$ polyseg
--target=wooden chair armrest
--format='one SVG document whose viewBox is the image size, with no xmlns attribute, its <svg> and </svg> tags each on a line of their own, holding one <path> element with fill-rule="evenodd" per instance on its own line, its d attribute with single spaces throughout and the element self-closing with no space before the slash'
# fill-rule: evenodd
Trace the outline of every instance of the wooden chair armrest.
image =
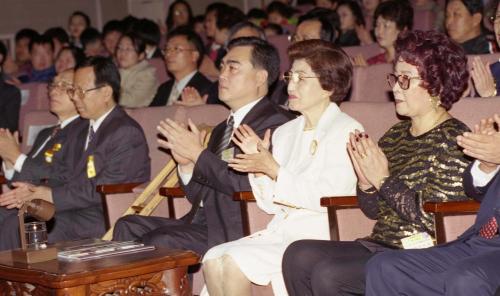
<svg viewBox="0 0 500 296">
<path fill-rule="evenodd" d="M 233 196 L 233 200 L 237 201 L 254 202 L 256 201 L 252 191 L 244 191 L 240 192 L 235 192 Z"/>
<path fill-rule="evenodd" d="M 132 193 L 134 188 L 143 184 L 138 182 L 136 183 L 132 183 L 112 184 L 105 184 L 97 185 L 95 190 L 99 193 L 104 194 L 109 194 L 128 193 Z"/>
<path fill-rule="evenodd" d="M 339 235 L 339 231 L 337 211 L 339 209 L 343 209 L 358 208 L 357 196 L 339 196 L 337 197 L 321 197 L 320 203 L 322 207 L 327 207 L 329 224 L 330 230 L 330 239 L 334 241 L 340 240 Z"/>
<path fill-rule="evenodd" d="M 435 214 L 440 213 L 445 215 L 464 214 L 470 213 L 472 214 L 478 212 L 480 206 L 479 202 L 472 200 L 465 201 L 461 201 L 441 202 L 428 202 L 424 204 L 424 211 Z"/>
<path fill-rule="evenodd" d="M 450 216 L 466 214 L 475 214 L 479 211 L 480 203 L 471 199 L 466 201 L 435 202 L 429 202 L 425 203 L 423 207 L 426 212 L 434 214 L 435 227 L 436 235 L 436 244 L 442 244 L 446 242 L 446 234 L 444 222 L 444 216 Z"/>
<path fill-rule="evenodd" d="M 2 175 L 0 175 L 0 185 L 4 184 L 8 183 L 7 182 L 6 178 Z"/>
<path fill-rule="evenodd" d="M 176 198 L 185 197 L 186 194 L 185 194 L 184 190 L 180 187 L 161 187 L 159 191 L 160 191 L 160 195 L 171 198 Z"/>
</svg>

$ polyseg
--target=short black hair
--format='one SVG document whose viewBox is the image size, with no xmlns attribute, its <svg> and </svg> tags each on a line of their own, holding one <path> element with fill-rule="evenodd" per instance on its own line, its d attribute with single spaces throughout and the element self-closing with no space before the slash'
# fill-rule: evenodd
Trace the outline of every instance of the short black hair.
<svg viewBox="0 0 500 296">
<path fill-rule="evenodd" d="M 131 15 L 128 15 L 121 20 L 122 28 L 123 28 L 123 32 L 127 32 L 132 31 L 134 27 L 139 21 L 139 19 Z"/>
<path fill-rule="evenodd" d="M 76 71 L 82 68 L 88 67 L 92 67 L 94 72 L 95 78 L 94 84 L 96 87 L 102 85 L 107 85 L 111 87 L 113 92 L 113 100 L 118 104 L 120 96 L 120 85 L 121 81 L 119 71 L 117 67 L 111 58 L 99 56 L 93 57 L 88 57 L 74 69 Z"/>
<path fill-rule="evenodd" d="M 239 9 L 235 7 L 229 6 L 227 6 L 218 11 L 217 17 L 216 24 L 217 29 L 221 30 L 224 29 L 230 30 L 232 26 L 233 26 L 238 23 L 246 20 L 246 17 L 243 12 Z"/>
<path fill-rule="evenodd" d="M 220 11 L 224 8 L 228 7 L 229 6 L 225 3 L 221 2 L 215 2 L 207 6 L 205 11 L 205 15 L 209 13 L 214 12 L 218 15 Z"/>
<path fill-rule="evenodd" d="M 268 15 L 274 12 L 278 13 L 279 14 L 285 18 L 291 18 L 296 11 L 290 6 L 280 1 L 272 1 L 267 7 L 266 11 Z"/>
<path fill-rule="evenodd" d="M 252 47 L 251 56 L 251 62 L 254 67 L 258 69 L 266 70 L 268 74 L 267 83 L 270 87 L 277 79 L 279 75 L 280 71 L 280 58 L 277 49 L 272 45 L 266 41 L 256 37 L 242 37 L 231 40 L 228 45 L 228 51 L 235 47 L 246 46 Z"/>
<path fill-rule="evenodd" d="M 334 43 L 340 31 L 340 21 L 338 16 L 336 12 L 329 9 L 323 8 L 316 8 L 303 15 L 299 18 L 298 25 L 305 21 L 317 21 L 321 24 L 320 39 Z"/>
<path fill-rule="evenodd" d="M 74 16 L 78 16 L 82 17 L 85 21 L 86 25 L 86 27 L 90 27 L 91 25 L 91 21 L 88 15 L 85 13 L 81 11 L 74 11 L 69 18 L 69 21 L 71 21 L 71 20 Z"/>
<path fill-rule="evenodd" d="M 188 11 L 188 26 L 191 26 L 193 22 L 193 13 L 190 5 L 187 1 L 183 0 L 176 0 L 170 4 L 168 11 L 168 14 L 165 23 L 166 24 L 169 31 L 172 30 L 174 15 L 174 9 L 173 11 L 174 6 L 178 4 L 182 4 L 186 6 Z"/>
<path fill-rule="evenodd" d="M 1 68 L 5 62 L 7 55 L 7 48 L 3 42 L 1 40 L 0 43 L 0 56 L 2 56 L 2 57 L 0 61 L 0 73 L 3 72 Z"/>
<path fill-rule="evenodd" d="M 136 34 L 131 32 L 124 34 L 119 38 L 118 42 L 119 44 L 122 39 L 126 38 L 130 39 L 131 42 L 136 54 L 140 55 L 141 53 L 145 53 L 146 45 L 145 40 Z"/>
<path fill-rule="evenodd" d="M 381 16 L 386 20 L 392 21 L 396 23 L 396 27 L 401 31 L 405 29 L 411 30 L 413 27 L 413 9 L 411 5 L 408 1 L 404 0 L 388 0 L 390 1 L 383 2 L 378 5 L 374 13 L 373 23 L 373 27 L 376 27 L 376 22 L 379 16 Z"/>
<path fill-rule="evenodd" d="M 52 38 L 49 37 L 45 35 L 38 35 L 31 39 L 31 40 L 29 44 L 29 49 L 30 53 L 32 52 L 34 45 L 49 45 L 52 51 L 54 51 L 54 46 Z"/>
<path fill-rule="evenodd" d="M 123 33 L 124 31 L 122 22 L 118 20 L 109 20 L 104 26 L 102 32 L 102 36 L 104 37 L 108 34 L 112 32 L 116 32 Z"/>
<path fill-rule="evenodd" d="M 470 14 L 471 15 L 475 15 L 473 14 L 479 13 L 482 15 L 484 15 L 484 5 L 482 0 L 460 0 L 466 8 Z M 495 6 L 495 10 L 496 12 L 496 8 Z"/>
<path fill-rule="evenodd" d="M 159 26 L 155 22 L 145 18 L 138 21 L 134 26 L 134 30 L 135 34 L 144 40 L 147 45 L 159 46 L 161 38 L 161 34 Z"/>
<path fill-rule="evenodd" d="M 15 34 L 15 41 L 17 42 L 22 39 L 26 38 L 30 40 L 30 41 L 34 38 L 40 34 L 36 31 L 30 28 L 24 28 L 20 30 Z"/>
<path fill-rule="evenodd" d="M 244 28 L 249 28 L 257 32 L 260 38 L 265 40 L 266 38 L 264 31 L 261 27 L 256 25 L 253 23 L 249 21 L 242 21 L 244 22 L 240 22 L 234 25 L 230 28 L 229 36 L 229 40 L 230 40 L 232 36 L 240 30 Z"/>
<path fill-rule="evenodd" d="M 337 8 L 343 5 L 347 6 L 350 9 L 353 16 L 355 20 L 356 25 L 361 25 L 365 26 L 365 22 L 362 9 L 360 5 L 357 1 L 351 0 L 342 0 L 338 2 L 337 7 Z"/>
<path fill-rule="evenodd" d="M 44 32 L 44 36 L 45 35 L 53 39 L 59 40 L 58 41 L 62 44 L 68 44 L 69 42 L 69 37 L 66 31 L 61 27 L 52 27 L 54 28 L 50 28 Z"/>
<path fill-rule="evenodd" d="M 83 48 L 86 48 L 87 45 L 91 43 L 93 43 L 97 41 L 101 41 L 102 39 L 101 33 L 96 29 L 92 27 L 88 27 L 90 28 L 86 28 L 82 33 L 80 37 L 81 45 L 82 43 Z"/>
<path fill-rule="evenodd" d="M 85 58 L 85 55 L 82 49 L 79 48 L 72 45 L 68 46 L 62 47 L 56 58 L 56 61 L 62 53 L 64 51 L 70 51 L 75 61 L 75 65 L 82 63 Z"/>
<path fill-rule="evenodd" d="M 267 14 L 264 10 L 256 8 L 251 8 L 247 13 L 247 18 L 252 19 L 250 18 L 261 19 L 265 19 L 267 18 Z"/>
<path fill-rule="evenodd" d="M 177 28 L 176 28 L 168 33 L 167 37 L 167 41 L 174 37 L 179 36 L 184 36 L 187 40 L 190 44 L 191 43 L 199 54 L 199 56 L 197 60 L 197 67 L 201 67 L 200 66 L 203 60 L 205 53 L 205 48 L 202 40 L 200 36 L 193 30 L 190 27 L 186 26 L 181 26 Z"/>
</svg>

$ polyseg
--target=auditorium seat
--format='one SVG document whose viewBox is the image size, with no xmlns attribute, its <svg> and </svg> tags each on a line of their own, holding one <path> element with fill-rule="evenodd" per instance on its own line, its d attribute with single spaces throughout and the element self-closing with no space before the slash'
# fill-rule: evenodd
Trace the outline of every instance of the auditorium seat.
<svg viewBox="0 0 500 296">
<path fill-rule="evenodd" d="M 156 77 L 157 79 L 159 84 L 161 84 L 169 80 L 170 78 L 167 73 L 164 61 L 162 58 L 155 58 L 148 60 L 149 64 L 153 66 L 156 70 Z"/>
<path fill-rule="evenodd" d="M 434 11 L 430 10 L 422 10 L 414 9 L 414 13 L 413 30 L 419 30 L 426 31 L 434 29 L 435 17 L 436 17 Z"/>
<path fill-rule="evenodd" d="M 290 62 L 288 57 L 287 50 L 290 43 L 288 35 L 278 35 L 274 36 L 269 36 L 268 38 L 268 42 L 277 48 L 279 54 L 280 60 L 280 73 L 284 74 L 283 73 L 289 70 L 290 66 Z"/>
<path fill-rule="evenodd" d="M 24 115 L 24 126 L 22 134 L 21 151 L 26 154 L 30 151 L 35 139 L 40 131 L 45 128 L 53 125 L 57 124 L 58 120 L 56 116 L 51 113 L 47 110 L 41 111 L 30 111 Z"/>
<path fill-rule="evenodd" d="M 24 122 L 26 114 L 32 111 L 41 110 L 49 110 L 49 104 L 47 88 L 47 83 L 27 83 L 25 84 L 21 84 L 19 87 L 21 91 L 21 105 L 19 119 L 19 132 L 22 133 L 24 129 L 25 124 Z"/>
<path fill-rule="evenodd" d="M 387 102 L 392 100 L 392 91 L 387 81 L 387 75 L 393 72 L 393 65 L 388 63 L 384 64 L 379 64 L 363 67 L 354 67 L 353 72 L 353 78 L 350 98 L 349 101 L 354 102 L 366 102 L 370 101 L 377 102 Z"/>
<path fill-rule="evenodd" d="M 361 54 L 365 59 L 366 60 L 374 56 L 383 52 L 379 45 L 377 43 L 373 43 L 369 45 L 357 46 L 342 47 L 343 50 L 352 58 L 353 58 Z"/>
</svg>

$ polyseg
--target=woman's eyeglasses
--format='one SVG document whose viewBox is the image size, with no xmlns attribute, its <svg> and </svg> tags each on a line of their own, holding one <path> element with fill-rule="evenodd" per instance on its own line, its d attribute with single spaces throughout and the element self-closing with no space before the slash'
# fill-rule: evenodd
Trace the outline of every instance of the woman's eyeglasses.
<svg viewBox="0 0 500 296">
<path fill-rule="evenodd" d="M 283 80 L 288 83 L 291 81 L 295 83 L 297 83 L 309 78 L 319 78 L 319 76 L 306 76 L 301 73 L 297 72 L 288 71 L 283 74 Z"/>
<path fill-rule="evenodd" d="M 401 89 L 405 90 L 409 89 L 411 81 L 412 80 L 421 80 L 421 78 L 419 77 L 410 77 L 406 75 L 387 74 L 387 80 L 390 87 L 392 88 L 398 83 Z"/>
</svg>

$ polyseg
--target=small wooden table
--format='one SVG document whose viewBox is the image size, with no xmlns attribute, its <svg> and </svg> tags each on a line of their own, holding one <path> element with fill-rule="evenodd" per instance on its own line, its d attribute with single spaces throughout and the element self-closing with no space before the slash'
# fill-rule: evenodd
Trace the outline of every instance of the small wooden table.
<svg viewBox="0 0 500 296">
<path fill-rule="evenodd" d="M 65 295 L 71 296 L 92 295 L 98 296 L 125 295 L 192 295 L 187 274 L 188 265 L 198 264 L 199 256 L 192 251 L 172 250 L 157 248 L 156 250 L 122 255 L 95 260 L 76 262 L 71 262 L 56 260 L 32 264 L 26 264 L 13 262 L 10 251 L 0 252 L 0 295 L 31 295 L 35 296 L 50 295 L 60 296 Z M 58 247 L 76 244 L 72 243 L 59 244 Z"/>
</svg>

